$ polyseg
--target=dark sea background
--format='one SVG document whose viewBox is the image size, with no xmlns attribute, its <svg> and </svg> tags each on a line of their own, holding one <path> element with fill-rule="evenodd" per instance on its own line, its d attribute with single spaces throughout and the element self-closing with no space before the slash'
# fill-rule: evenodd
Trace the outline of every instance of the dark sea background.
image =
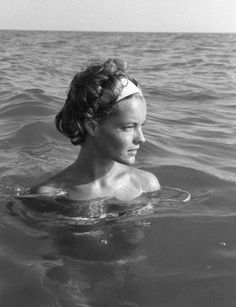
<svg viewBox="0 0 236 307">
<path fill-rule="evenodd" d="M 236 34 L 131 33 L 57 32 L 23 31 L 0 31 L 0 258 L 0 307 L 89 307 L 137 307 L 236 307 Z M 23 197 L 31 186 L 64 168 L 76 159 L 79 148 L 71 145 L 68 139 L 59 134 L 54 126 L 54 117 L 64 103 L 71 79 L 91 58 L 107 59 L 116 57 L 127 60 L 131 75 L 140 82 L 148 107 L 148 120 L 144 130 L 146 141 L 137 156 L 137 166 L 148 170 L 157 175 L 162 187 L 161 192 L 140 198 L 127 204 L 99 202 L 74 204 L 58 203 L 56 198 L 52 200 Z M 123 208 L 119 218 L 108 214 L 97 214 L 105 208 Z M 182 202 L 177 187 L 192 194 L 191 201 Z M 98 213 L 86 217 L 78 213 L 78 208 L 88 208 Z"/>
</svg>

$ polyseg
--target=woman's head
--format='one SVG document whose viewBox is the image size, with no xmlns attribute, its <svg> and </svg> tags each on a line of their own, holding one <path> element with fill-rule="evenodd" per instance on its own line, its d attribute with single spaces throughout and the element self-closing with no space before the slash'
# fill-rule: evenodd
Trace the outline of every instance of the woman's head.
<svg viewBox="0 0 236 307">
<path fill-rule="evenodd" d="M 91 64 L 85 69 L 75 75 L 71 83 L 66 101 L 62 109 L 56 116 L 56 126 L 60 132 L 64 134 L 71 139 L 72 144 L 77 145 L 83 143 L 87 134 L 86 125 L 86 121 L 92 120 L 98 123 L 108 118 L 112 113 L 112 107 L 121 100 L 130 95 L 142 96 L 141 92 L 138 88 L 137 82 L 129 77 L 126 71 L 127 69 L 127 64 L 123 61 L 110 59 L 104 63 L 97 62 Z"/>
</svg>

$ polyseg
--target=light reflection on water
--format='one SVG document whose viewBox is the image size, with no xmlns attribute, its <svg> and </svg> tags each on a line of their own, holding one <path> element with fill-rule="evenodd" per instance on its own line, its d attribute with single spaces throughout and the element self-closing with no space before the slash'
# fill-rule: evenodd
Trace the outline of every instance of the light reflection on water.
<svg viewBox="0 0 236 307">
<path fill-rule="evenodd" d="M 127 204 L 116 200 L 96 200 L 88 202 L 73 202 L 65 197 L 49 199 L 27 194 L 28 190 L 26 186 L 5 186 L 5 197 L 2 201 L 1 212 L 1 232 L 0 236 L 1 250 L 0 266 L 5 285 L 2 301 L 16 307 L 15 300 L 24 305 L 23 291 L 28 291 L 29 305 L 40 306 L 41 302 L 54 306 L 140 306 L 162 304 L 166 306 L 207 306 L 209 292 L 216 306 L 222 306 L 222 301 L 229 307 L 231 301 L 236 299 L 233 289 L 236 284 L 236 279 L 234 275 L 236 242 L 233 229 L 236 231 L 234 197 L 228 199 L 227 206 L 220 201 L 228 195 L 232 195 L 235 187 L 230 183 L 207 178 L 207 175 L 195 173 L 195 177 L 202 176 L 197 188 L 186 182 L 183 186 L 191 192 L 192 196 L 189 201 L 185 201 L 188 193 L 176 188 L 162 187 L 161 191 L 145 194 Z M 162 170 L 168 177 L 168 167 L 160 170 L 163 183 L 168 178 L 162 177 Z M 15 295 L 10 299 L 8 293 L 10 286 Z M 217 302 L 219 288 L 222 288 L 221 299 Z M 181 184 L 183 169 L 179 174 L 179 184 Z"/>
</svg>

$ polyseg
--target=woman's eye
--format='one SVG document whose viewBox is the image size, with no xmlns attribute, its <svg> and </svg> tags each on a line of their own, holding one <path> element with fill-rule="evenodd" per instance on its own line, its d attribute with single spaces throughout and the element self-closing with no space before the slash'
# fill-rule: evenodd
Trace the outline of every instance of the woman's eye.
<svg viewBox="0 0 236 307">
<path fill-rule="evenodd" d="M 133 126 L 127 126 L 123 127 L 123 130 L 128 131 L 133 129 Z"/>
</svg>

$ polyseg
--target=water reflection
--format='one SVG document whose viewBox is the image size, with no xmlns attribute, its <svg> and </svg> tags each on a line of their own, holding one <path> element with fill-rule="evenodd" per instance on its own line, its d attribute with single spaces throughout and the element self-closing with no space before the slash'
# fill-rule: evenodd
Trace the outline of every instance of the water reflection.
<svg viewBox="0 0 236 307">
<path fill-rule="evenodd" d="M 53 301 L 50 306 L 133 306 L 143 301 L 142 296 L 145 292 L 146 300 L 153 290 L 151 282 L 154 277 L 152 265 L 148 261 L 148 250 L 146 245 L 150 244 L 148 238 L 151 231 L 152 218 L 156 212 L 163 212 L 164 208 L 175 211 L 186 206 L 183 200 L 189 195 L 176 189 L 171 190 L 163 189 L 159 192 L 146 194 L 128 204 L 112 199 L 94 200 L 90 202 L 74 202 L 65 197 L 48 198 L 37 195 L 30 195 L 18 193 L 17 197 L 11 199 L 6 206 L 8 217 L 15 218 L 14 227 L 18 224 L 19 235 L 17 239 L 18 245 L 22 245 L 22 254 L 19 258 L 24 258 L 18 267 L 24 268 L 26 262 L 28 273 L 23 276 L 26 283 L 32 283 L 32 276 L 35 285 L 40 285 L 39 291 L 46 302 L 49 298 Z M 32 241 L 25 238 L 33 236 Z M 18 297 L 19 301 L 23 303 L 23 299 Z M 150 302 L 154 299 L 150 295 Z M 149 286 L 145 287 L 146 281 Z M 38 292 L 35 287 L 34 291 Z"/>
</svg>

